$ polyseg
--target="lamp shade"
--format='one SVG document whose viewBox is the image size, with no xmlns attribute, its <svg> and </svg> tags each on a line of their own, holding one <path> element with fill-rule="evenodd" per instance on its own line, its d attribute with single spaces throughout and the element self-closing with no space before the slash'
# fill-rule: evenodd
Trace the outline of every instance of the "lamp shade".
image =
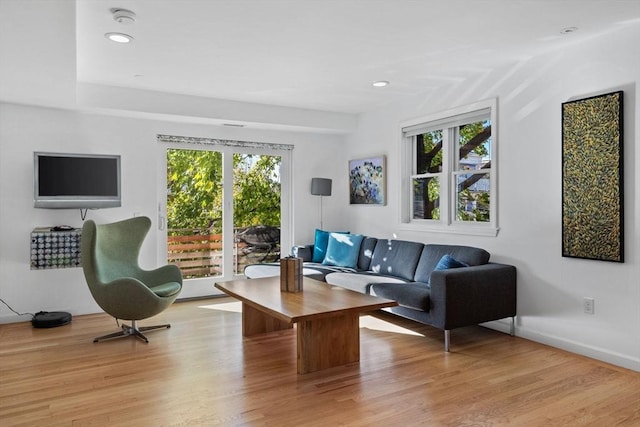
<svg viewBox="0 0 640 427">
<path fill-rule="evenodd" d="M 325 178 L 312 178 L 311 185 L 311 195 L 329 196 L 331 195 L 332 187 L 332 180 Z"/>
</svg>

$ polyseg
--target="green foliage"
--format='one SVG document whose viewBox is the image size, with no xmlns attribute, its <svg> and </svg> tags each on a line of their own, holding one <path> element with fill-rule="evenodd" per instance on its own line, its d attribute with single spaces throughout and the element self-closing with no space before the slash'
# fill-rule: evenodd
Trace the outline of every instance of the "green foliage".
<svg viewBox="0 0 640 427">
<path fill-rule="evenodd" d="M 222 153 L 211 151 L 167 149 L 167 220 L 169 229 L 193 228 L 191 229 L 208 228 L 221 230 L 222 222 L 221 200 L 222 196 Z"/>
<path fill-rule="evenodd" d="M 442 146 L 443 132 L 442 130 L 434 130 L 420 135 L 416 138 L 417 146 L 417 173 L 419 174 L 440 172 L 442 168 L 443 154 Z"/>
<path fill-rule="evenodd" d="M 463 189 L 458 195 L 457 219 L 461 221 L 484 222 L 488 222 L 490 219 L 490 194 L 487 192 L 472 192 L 467 189 Z M 474 201 L 474 207 L 470 210 L 465 209 L 465 201 Z"/>
<path fill-rule="evenodd" d="M 479 134 L 483 132 L 486 128 L 490 126 L 490 122 L 486 121 L 480 121 L 460 126 L 459 131 L 459 146 L 462 147 L 469 143 Z M 481 140 L 481 143 L 474 146 L 472 151 L 481 157 L 489 154 L 488 148 L 488 144 L 490 144 L 490 138 Z"/>
<path fill-rule="evenodd" d="M 488 222 L 490 219 L 490 205 L 489 201 L 490 195 L 488 192 L 478 191 L 472 191 L 473 185 L 483 177 L 482 175 L 474 175 L 467 178 L 459 184 L 458 193 L 457 219 L 463 221 Z M 491 143 L 490 132 L 490 121 L 480 121 L 460 126 L 459 131 L 459 137 L 460 157 L 465 158 L 470 153 L 474 153 L 481 157 L 489 156 L 489 148 Z M 471 202 L 473 207 L 471 209 L 467 209 L 466 202 Z M 489 161 L 484 167 L 491 165 Z"/>
<path fill-rule="evenodd" d="M 440 209 L 439 205 L 440 191 L 440 181 L 435 178 L 431 178 L 428 182 L 428 200 L 432 202 L 429 206 L 433 206 L 430 213 L 426 213 L 429 215 L 424 218 L 436 219 L 434 220 L 440 219 Z"/>
<path fill-rule="evenodd" d="M 234 154 L 234 205 L 235 227 L 244 227 L 258 225 L 280 226 L 280 193 L 281 187 L 279 173 L 281 158 L 275 156 Z"/>
<path fill-rule="evenodd" d="M 167 149 L 167 220 L 169 229 L 208 229 L 210 233 L 222 233 L 223 170 L 222 153 L 214 151 L 196 150 Z M 234 228 L 260 224 L 280 226 L 280 193 L 279 170 L 281 158 L 277 156 L 233 154 L 234 178 L 233 188 L 234 206 Z"/>
</svg>

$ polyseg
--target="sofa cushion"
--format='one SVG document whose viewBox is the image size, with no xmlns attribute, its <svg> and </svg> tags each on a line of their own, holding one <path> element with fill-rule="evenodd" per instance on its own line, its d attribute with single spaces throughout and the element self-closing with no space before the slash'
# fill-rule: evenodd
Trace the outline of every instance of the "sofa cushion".
<svg viewBox="0 0 640 427">
<path fill-rule="evenodd" d="M 164 297 L 168 297 L 172 296 L 176 294 L 180 291 L 182 287 L 180 283 L 174 282 L 168 282 L 160 284 L 154 286 L 149 287 L 157 296 Z"/>
<path fill-rule="evenodd" d="M 465 263 L 458 261 L 449 255 L 447 254 L 442 256 L 442 257 L 437 264 L 434 269 L 434 271 L 439 270 L 446 270 L 456 268 L 466 267 L 469 266 Z"/>
<path fill-rule="evenodd" d="M 365 236 L 361 244 L 360 251 L 358 259 L 357 269 L 362 271 L 366 271 L 370 269 L 371 259 L 376 245 L 378 240 L 377 238 Z"/>
<path fill-rule="evenodd" d="M 345 267 L 356 268 L 360 251 L 360 247 L 364 236 L 360 235 L 336 233 L 330 233 L 325 257 L 322 264 Z"/>
<path fill-rule="evenodd" d="M 469 266 L 482 265 L 488 263 L 490 254 L 483 249 L 473 247 L 454 245 L 449 245 L 427 244 L 424 247 L 417 266 L 413 280 L 419 282 L 429 283 L 431 274 L 437 264 L 444 255 L 449 255 L 456 260 L 464 263 Z"/>
<path fill-rule="evenodd" d="M 326 274 L 325 281 L 329 284 L 337 286 L 361 293 L 369 293 L 370 284 L 382 282 L 405 283 L 404 280 L 392 277 L 369 273 L 349 273 L 335 272 L 327 275 Z"/>
<path fill-rule="evenodd" d="M 303 275 L 317 280 L 324 281 L 326 275 L 335 272 L 355 272 L 355 270 L 343 267 L 330 266 L 316 263 L 305 262 L 303 265 Z M 247 265 L 244 269 L 244 274 L 247 278 L 252 279 L 258 278 L 280 276 L 280 262 L 275 262 L 273 263 L 263 263 Z"/>
<path fill-rule="evenodd" d="M 315 229 L 315 237 L 313 249 L 313 253 L 312 262 L 318 263 L 322 263 L 326 255 L 326 251 L 330 233 L 332 232 L 319 229 Z M 349 233 L 347 232 L 336 232 L 339 233 Z"/>
<path fill-rule="evenodd" d="M 376 273 L 402 278 L 408 280 L 413 280 L 416 268 L 424 246 L 422 243 L 408 241 L 379 239 L 376 245 L 371 259 L 370 270 Z"/>
<path fill-rule="evenodd" d="M 313 245 L 305 245 L 303 246 L 293 246 L 290 254 L 291 256 L 303 259 L 303 262 L 312 262 L 313 252 Z"/>
<path fill-rule="evenodd" d="M 396 283 L 375 283 L 371 285 L 370 293 L 380 297 L 395 300 L 401 306 L 421 311 L 428 312 L 430 308 L 430 289 L 428 285 L 424 283 L 413 282 L 400 284 Z"/>
</svg>

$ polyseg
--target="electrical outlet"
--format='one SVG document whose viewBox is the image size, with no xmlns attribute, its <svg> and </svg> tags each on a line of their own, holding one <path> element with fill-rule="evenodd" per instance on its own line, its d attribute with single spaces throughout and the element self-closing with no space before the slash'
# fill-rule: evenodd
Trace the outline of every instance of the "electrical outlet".
<svg viewBox="0 0 640 427">
<path fill-rule="evenodd" d="M 594 298 L 586 297 L 584 297 L 583 303 L 584 309 L 584 313 L 587 314 L 594 314 L 595 312 L 595 302 Z"/>
</svg>

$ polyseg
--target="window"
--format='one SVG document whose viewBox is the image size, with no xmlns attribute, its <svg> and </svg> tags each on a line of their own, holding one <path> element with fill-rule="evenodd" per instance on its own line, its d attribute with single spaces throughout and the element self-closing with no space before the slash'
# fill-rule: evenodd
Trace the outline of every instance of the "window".
<svg viewBox="0 0 640 427">
<path fill-rule="evenodd" d="M 402 192 L 402 222 L 414 228 L 438 231 L 491 235 L 497 234 L 496 149 L 496 100 L 489 100 L 406 123 L 402 128 L 403 187 Z"/>
</svg>

